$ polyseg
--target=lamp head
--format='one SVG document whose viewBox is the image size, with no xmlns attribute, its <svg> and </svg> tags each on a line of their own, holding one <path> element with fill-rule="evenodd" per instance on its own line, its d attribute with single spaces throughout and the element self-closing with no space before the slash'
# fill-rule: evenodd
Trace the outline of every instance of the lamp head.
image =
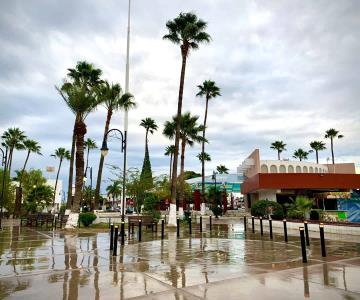
<svg viewBox="0 0 360 300">
<path fill-rule="evenodd" d="M 104 138 L 102 145 L 101 150 L 100 148 L 101 152 L 101 154 L 104 158 L 108 153 L 108 149 L 109 150 L 107 146 L 107 142 Z"/>
</svg>

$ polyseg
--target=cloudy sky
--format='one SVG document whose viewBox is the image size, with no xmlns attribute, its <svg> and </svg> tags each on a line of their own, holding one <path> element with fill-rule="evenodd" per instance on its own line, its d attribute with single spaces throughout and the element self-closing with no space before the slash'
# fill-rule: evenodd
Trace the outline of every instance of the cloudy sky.
<svg viewBox="0 0 360 300">
<path fill-rule="evenodd" d="M 260 148 L 262 158 L 276 159 L 276 153 L 268 148 L 272 141 L 280 139 L 288 145 L 284 158 L 291 158 L 294 150 L 300 147 L 308 150 L 310 141 L 323 139 L 325 130 L 332 127 L 341 131 L 345 138 L 335 142 L 336 161 L 359 163 L 360 159 L 359 85 L 360 45 L 360 1 L 306 0 L 299 1 L 241 0 L 132 0 L 131 54 L 130 89 L 135 96 L 139 107 L 130 113 L 129 142 L 129 167 L 141 167 L 144 152 L 144 129 L 138 126 L 142 118 L 150 117 L 156 120 L 161 130 L 150 137 L 150 152 L 153 169 L 156 175 L 168 172 L 169 159 L 162 154 L 169 141 L 161 135 L 163 125 L 176 111 L 180 65 L 180 49 L 161 38 L 166 33 L 165 22 L 182 12 L 193 11 L 208 23 L 208 32 L 212 37 L 211 43 L 190 54 L 186 76 L 183 111 L 190 111 L 204 119 L 204 101 L 195 96 L 198 85 L 206 79 L 213 79 L 221 89 L 222 96 L 210 102 L 208 121 L 208 138 L 210 142 L 206 150 L 213 159 L 205 168 L 208 174 L 219 164 L 224 164 L 233 171 L 254 148 Z M 127 17 L 127 0 L 28 0 L 1 0 L 0 8 L 0 132 L 15 126 L 24 130 L 29 137 L 38 140 L 42 146 L 43 157 L 30 157 L 29 167 L 44 169 L 57 163 L 50 156 L 57 147 L 70 147 L 74 117 L 64 104 L 54 87 L 61 84 L 67 69 L 80 60 L 87 60 L 103 70 L 104 79 L 124 85 Z M 101 144 L 106 109 L 100 108 L 87 118 L 88 136 Z M 187 151 L 186 168 L 200 172 L 200 165 L 195 156 L 201 148 L 197 145 Z M 123 164 L 119 148 L 114 141 L 107 159 L 108 163 Z M 18 168 L 23 164 L 25 153 L 15 152 L 14 167 Z M 113 119 L 112 127 L 122 128 L 123 114 L 118 112 Z M 91 154 L 91 165 L 97 170 L 99 150 Z M 327 150 L 320 154 L 321 162 L 325 162 L 331 151 Z M 67 171 L 65 166 L 61 173 L 62 179 L 67 180 Z M 46 174 L 49 178 L 55 174 Z"/>
</svg>

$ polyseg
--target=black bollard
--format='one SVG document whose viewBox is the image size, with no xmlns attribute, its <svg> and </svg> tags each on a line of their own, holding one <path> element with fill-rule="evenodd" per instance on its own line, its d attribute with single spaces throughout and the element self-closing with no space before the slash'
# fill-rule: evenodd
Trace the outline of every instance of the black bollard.
<svg viewBox="0 0 360 300">
<path fill-rule="evenodd" d="M 161 239 L 164 239 L 164 223 L 165 223 L 163 218 L 161 221 Z"/>
<path fill-rule="evenodd" d="M 191 216 L 189 216 L 189 233 L 191 236 L 192 232 L 192 223 Z"/>
<path fill-rule="evenodd" d="M 247 221 L 246 216 L 243 217 L 244 221 L 244 232 L 246 232 L 247 226 Z"/>
<path fill-rule="evenodd" d="M 130 230 L 131 228 L 129 220 L 128 221 L 128 237 L 130 240 L 130 232 L 131 234 Z"/>
<path fill-rule="evenodd" d="M 254 216 L 250 217 L 252 218 L 252 233 L 255 233 L 255 229 L 254 220 Z"/>
<path fill-rule="evenodd" d="M 54 223 L 54 227 L 56 231 L 57 223 L 57 218 L 55 218 Z"/>
<path fill-rule="evenodd" d="M 121 245 L 124 245 L 125 243 L 125 222 L 121 222 L 121 229 L 120 233 L 121 237 Z"/>
<path fill-rule="evenodd" d="M 302 255 L 302 259 L 303 263 L 307 263 L 306 248 L 305 242 L 304 227 L 299 227 L 300 235 L 301 245 Z"/>
<path fill-rule="evenodd" d="M 263 221 L 261 215 L 260 217 L 260 230 L 262 237 L 263 235 Z"/>
<path fill-rule="evenodd" d="M 309 238 L 308 226 L 308 222 L 306 221 L 304 221 L 304 227 L 305 235 L 306 245 L 308 246 L 310 245 Z"/>
<path fill-rule="evenodd" d="M 200 232 L 202 232 L 202 216 L 200 216 Z"/>
<path fill-rule="evenodd" d="M 115 226 L 114 230 L 113 245 L 113 256 L 116 256 L 117 254 L 117 248 L 118 232 L 118 226 Z"/>
<path fill-rule="evenodd" d="M 210 214 L 209 219 L 209 223 L 210 231 L 212 231 L 212 217 Z"/>
<path fill-rule="evenodd" d="M 138 239 L 140 243 L 141 241 L 142 235 L 141 237 L 142 233 L 142 221 L 143 220 L 139 219 L 138 228 Z"/>
<path fill-rule="evenodd" d="M 288 242 L 287 230 L 287 226 L 286 219 L 283 220 L 284 234 L 284 238 L 285 242 Z"/>
<path fill-rule="evenodd" d="M 110 250 L 113 250 L 113 244 L 114 230 L 114 226 L 112 223 L 110 226 Z"/>
<path fill-rule="evenodd" d="M 272 219 L 269 219 L 269 227 L 270 235 L 270 239 L 273 239 L 272 224 Z"/>
<path fill-rule="evenodd" d="M 132 235 L 134 235 L 134 228 L 135 224 L 133 223 L 132 222 L 131 227 Z"/>
<path fill-rule="evenodd" d="M 321 247 L 321 249 L 322 257 L 326 257 L 326 249 L 325 245 L 324 228 L 324 224 L 320 223 L 319 227 L 320 231 Z"/>
<path fill-rule="evenodd" d="M 181 219 L 177 218 L 177 236 L 179 239 L 180 235 L 180 220 Z"/>
</svg>

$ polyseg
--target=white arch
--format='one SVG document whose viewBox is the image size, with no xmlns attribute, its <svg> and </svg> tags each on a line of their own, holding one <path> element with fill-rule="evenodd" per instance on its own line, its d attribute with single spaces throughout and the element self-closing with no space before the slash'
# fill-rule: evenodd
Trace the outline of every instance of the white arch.
<svg viewBox="0 0 360 300">
<path fill-rule="evenodd" d="M 301 167 L 300 166 L 296 166 L 296 173 L 302 173 Z"/>
<path fill-rule="evenodd" d="M 303 169 L 303 173 L 308 173 L 308 169 L 307 166 L 304 166 Z"/>
<path fill-rule="evenodd" d="M 279 169 L 279 173 L 286 173 L 286 167 L 284 165 L 280 165 Z"/>
<path fill-rule="evenodd" d="M 309 169 L 309 173 L 314 173 L 314 170 L 312 166 L 310 166 Z"/>
<path fill-rule="evenodd" d="M 268 166 L 266 164 L 262 164 L 264 165 L 261 165 L 261 173 L 268 173 Z"/>
<path fill-rule="evenodd" d="M 319 171 L 317 167 L 315 167 L 315 173 L 318 173 Z"/>
<path fill-rule="evenodd" d="M 288 173 L 294 173 L 294 167 L 291 165 L 289 165 L 288 168 Z"/>
<path fill-rule="evenodd" d="M 270 168 L 270 173 L 277 173 L 277 169 L 276 165 L 271 165 Z"/>
</svg>

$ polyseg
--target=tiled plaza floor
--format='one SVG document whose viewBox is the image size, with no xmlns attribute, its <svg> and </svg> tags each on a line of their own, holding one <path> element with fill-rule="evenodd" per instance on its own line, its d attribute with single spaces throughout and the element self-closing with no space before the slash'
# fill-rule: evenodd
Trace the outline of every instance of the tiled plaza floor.
<svg viewBox="0 0 360 300">
<path fill-rule="evenodd" d="M 123 248 L 119 247 L 117 256 L 113 257 L 109 250 L 109 233 L 84 232 L 72 233 L 61 231 L 40 230 L 33 228 L 5 227 L 0 233 L 0 299 L 130 299 L 242 299 L 360 299 L 360 241 L 358 237 L 350 237 L 337 241 L 334 236 L 327 240 L 327 258 L 321 258 L 319 238 L 311 238 L 307 264 L 302 263 L 300 246 L 298 236 L 289 236 L 289 242 L 284 244 L 282 235 L 275 235 L 274 240 L 270 240 L 267 232 L 262 236 L 248 232 L 244 233 L 242 224 L 213 225 L 211 234 L 208 227 L 200 234 L 198 226 L 194 226 L 191 239 L 187 233 L 187 228 L 182 228 L 180 238 L 176 239 L 176 232 L 167 232 L 164 240 L 160 240 L 160 233 L 143 232 L 143 242 L 137 243 L 135 234 Z"/>
</svg>

